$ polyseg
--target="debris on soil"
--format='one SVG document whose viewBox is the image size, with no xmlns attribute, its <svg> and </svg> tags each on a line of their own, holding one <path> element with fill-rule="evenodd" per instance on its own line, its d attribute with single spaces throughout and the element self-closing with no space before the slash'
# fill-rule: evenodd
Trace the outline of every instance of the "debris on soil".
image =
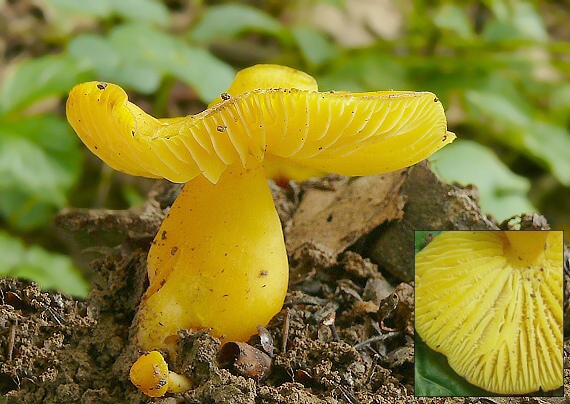
<svg viewBox="0 0 570 404">
<path fill-rule="evenodd" d="M 56 224 L 68 231 L 74 232 L 81 230 L 88 232 L 101 231 L 115 232 L 133 239 L 138 238 L 153 237 L 160 225 L 162 220 L 162 212 L 156 202 L 145 205 L 143 209 L 138 208 L 121 211 L 102 209 L 83 209 L 67 208 L 62 210 L 58 215 Z"/>
<path fill-rule="evenodd" d="M 330 175 L 317 180 L 305 183 L 301 201 L 291 219 L 291 225 L 286 227 L 285 235 L 287 250 L 294 253 L 300 246 L 308 242 L 323 246 L 334 255 L 338 255 L 364 235 L 386 221 L 401 219 L 403 215 L 404 199 L 401 192 L 407 170 L 398 171 L 380 175 L 363 177 L 345 177 Z"/>
<path fill-rule="evenodd" d="M 479 211 L 472 191 L 443 183 L 433 175 L 426 163 L 387 175 L 352 179 L 336 176 L 291 185 L 287 189 L 271 186 L 284 229 L 290 259 L 291 283 L 283 309 L 247 343 L 233 343 L 220 352 L 220 341 L 204 331 L 181 330 L 177 358 L 167 358 L 171 370 L 189 378 L 193 386 L 188 392 L 150 400 L 129 382 L 129 368 L 142 353 L 130 343 L 131 324 L 141 297 L 148 285 L 146 278 L 146 257 L 150 243 L 165 213 L 181 187 L 161 181 L 142 208 L 125 212 L 68 210 L 58 216 L 58 225 L 71 232 L 115 232 L 124 240 L 119 248 L 106 248 L 107 255 L 92 262 L 92 291 L 84 302 L 56 293 L 42 291 L 32 283 L 10 279 L 0 279 L 0 391 L 2 403 L 36 402 L 101 403 L 133 402 L 174 403 L 230 402 L 235 403 L 453 403 L 456 399 L 426 399 L 413 397 L 414 365 L 413 230 L 497 229 L 498 225 Z M 565 341 L 565 364 L 569 363 L 570 343 Z M 501 403 L 512 402 L 498 396 L 493 402 Z M 570 380 L 570 373 L 565 369 L 565 381 Z M 530 222 L 541 223 L 535 216 Z"/>
<path fill-rule="evenodd" d="M 0 282 L 0 393 L 18 397 L 24 402 L 42 402 L 47 385 L 63 399 L 71 401 L 75 398 L 76 393 L 91 386 L 92 381 L 89 369 L 86 365 L 88 354 L 83 346 L 65 361 L 62 361 L 71 344 L 77 349 L 82 340 L 96 325 L 96 320 L 90 315 L 87 303 L 74 300 L 62 294 L 42 292 L 36 284 L 4 277 Z M 108 335 L 112 341 L 114 335 Z"/>
<path fill-rule="evenodd" d="M 264 380 L 267 376 L 271 368 L 271 357 L 264 352 L 244 342 L 227 342 L 221 349 L 218 356 L 218 362 L 221 367 L 229 368 L 239 375 L 259 381 Z"/>
</svg>

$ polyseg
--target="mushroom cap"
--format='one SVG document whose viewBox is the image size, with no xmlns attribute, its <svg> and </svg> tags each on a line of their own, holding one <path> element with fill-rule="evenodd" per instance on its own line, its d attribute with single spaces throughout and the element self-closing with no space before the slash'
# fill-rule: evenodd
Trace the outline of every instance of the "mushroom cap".
<svg viewBox="0 0 570 404">
<path fill-rule="evenodd" d="M 263 64 L 254 66 L 238 71 L 234 80 L 223 96 L 227 98 L 226 94 L 234 97 L 244 93 L 258 89 L 281 88 L 295 88 L 301 90 L 314 91 L 318 91 L 318 85 L 315 79 L 311 76 L 301 71 L 285 66 L 270 64 Z M 225 100 L 221 95 L 207 106 L 210 108 Z"/>
<path fill-rule="evenodd" d="M 132 366 L 130 370 L 130 379 L 132 383 L 146 395 L 150 397 L 162 397 L 167 392 L 168 386 L 168 379 L 169 373 L 168 366 L 162 355 L 157 351 L 152 351 L 142 355 Z"/>
<path fill-rule="evenodd" d="M 330 172 L 345 175 L 369 175 L 392 171 L 418 163 L 452 141 L 456 136 L 448 131 L 443 107 L 434 94 L 425 92 L 381 91 L 355 94 L 344 92 L 318 92 L 311 77 L 295 70 L 272 65 L 257 65 L 240 72 L 229 90 L 235 94 L 214 102 L 213 106 L 196 115 L 180 118 L 156 119 L 128 101 L 125 91 L 116 85 L 97 82 L 82 83 L 71 90 L 66 107 L 69 122 L 90 150 L 115 169 L 133 175 L 168 179 L 174 182 L 186 182 L 201 174 L 214 184 L 228 165 L 238 161 L 246 168 L 248 154 L 263 162 L 266 155 L 318 172 Z M 272 75 L 277 82 L 270 88 Z M 257 83 L 261 88 L 252 89 Z"/>
<path fill-rule="evenodd" d="M 504 394 L 524 394 L 542 389 L 546 391 L 563 386 L 562 362 L 563 358 L 562 345 L 562 232 L 501 232 L 497 231 L 459 232 L 443 232 L 416 255 L 416 331 L 430 348 L 446 355 L 451 367 L 469 382 L 492 392 Z"/>
</svg>

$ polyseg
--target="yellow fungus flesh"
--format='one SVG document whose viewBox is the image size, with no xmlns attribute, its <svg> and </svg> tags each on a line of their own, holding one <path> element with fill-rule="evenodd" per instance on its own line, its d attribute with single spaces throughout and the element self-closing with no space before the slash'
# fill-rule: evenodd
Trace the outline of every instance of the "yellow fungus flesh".
<svg viewBox="0 0 570 404">
<path fill-rule="evenodd" d="M 246 340 L 257 331 L 257 325 L 265 325 L 281 308 L 288 284 L 288 263 L 280 223 L 262 166 L 252 157 L 251 166 L 244 171 L 239 162 L 229 167 L 215 185 L 201 176 L 188 182 L 170 210 L 154 240 L 148 258 L 148 270 L 150 285 L 144 297 L 135 321 L 138 331 L 136 335 L 138 345 L 145 350 L 165 346 L 171 349 L 179 328 L 194 329 L 212 328 L 212 334 L 225 340 Z"/>
<path fill-rule="evenodd" d="M 187 377 L 168 370 L 168 366 L 164 358 L 160 352 L 156 351 L 151 351 L 142 355 L 132 366 L 130 370 L 130 379 L 133 384 L 146 395 L 150 397 L 161 397 L 167 393 L 181 393 L 191 388 L 191 382 Z"/>
<path fill-rule="evenodd" d="M 137 344 L 143 349 L 168 348 L 173 355 L 178 329 L 212 329 L 213 334 L 225 340 L 245 340 L 280 310 L 287 289 L 288 267 L 281 228 L 266 181 L 265 163 L 272 176 L 286 175 L 298 180 L 324 172 L 352 175 L 378 174 L 406 167 L 423 160 L 453 140 L 456 136 L 447 130 L 443 107 L 433 93 L 384 91 L 355 94 L 344 92 L 318 92 L 315 79 L 301 72 L 280 66 L 260 65 L 240 71 L 231 87 L 200 114 L 179 118 L 156 119 L 128 101 L 125 91 L 114 84 L 93 82 L 80 84 L 71 91 L 66 107 L 69 122 L 89 149 L 113 168 L 130 174 L 187 183 L 158 232 L 148 257 L 149 288 L 144 296 L 135 320 Z"/>
<path fill-rule="evenodd" d="M 539 258 L 544 254 L 545 244 L 549 233 L 545 231 L 510 231 L 505 233 L 507 240 L 505 247 L 505 254 L 509 257 L 510 261 L 521 266 L 533 266 Z"/>
<path fill-rule="evenodd" d="M 392 171 L 415 164 L 454 140 L 455 135 L 446 130 L 446 119 L 442 106 L 433 93 L 392 91 L 362 93 L 330 92 L 324 93 L 307 89 L 308 85 L 302 81 L 302 88 L 260 88 L 234 95 L 199 114 L 183 118 L 158 120 L 146 114 L 134 104 L 130 103 L 124 90 L 113 84 L 90 82 L 78 85 L 71 91 L 67 104 L 68 120 L 86 145 L 110 166 L 126 173 L 154 178 L 161 177 L 176 182 L 186 182 L 200 174 L 215 183 L 226 168 L 238 160 L 244 165 L 249 154 L 259 161 L 269 158 L 286 159 L 291 164 L 320 172 L 332 172 L 344 175 L 369 175 Z M 292 86 L 299 80 L 295 74 L 291 74 Z M 258 68 L 264 71 L 267 67 L 254 66 L 248 77 Z M 236 84 L 231 87 L 242 88 Z"/>
<path fill-rule="evenodd" d="M 537 391 L 541 388 L 545 391 L 559 388 L 562 384 L 562 232 L 473 232 L 445 232 L 438 236 L 416 256 L 416 329 L 421 338 L 433 349 L 446 355 L 452 368 L 471 383 L 492 392 L 507 394 L 524 394 Z M 528 256 L 520 256 L 525 251 Z"/>
<path fill-rule="evenodd" d="M 167 392 L 175 394 L 178 393 L 182 393 L 190 389 L 192 385 L 190 381 L 187 377 L 183 376 L 171 371 L 169 371 Z"/>
<path fill-rule="evenodd" d="M 141 356 L 133 365 L 130 370 L 130 379 L 133 384 L 146 395 L 150 397 L 161 397 L 167 392 L 168 384 L 168 367 L 162 355 L 156 351 L 151 351 Z"/>
</svg>

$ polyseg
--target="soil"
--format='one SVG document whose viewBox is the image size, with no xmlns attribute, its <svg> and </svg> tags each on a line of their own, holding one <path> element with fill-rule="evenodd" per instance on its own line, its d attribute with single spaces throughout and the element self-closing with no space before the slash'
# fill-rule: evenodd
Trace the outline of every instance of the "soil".
<svg viewBox="0 0 570 404">
<path fill-rule="evenodd" d="M 170 369 L 189 377 L 195 387 L 186 393 L 151 399 L 139 392 L 128 379 L 130 366 L 142 354 L 129 341 L 132 321 L 139 301 L 146 288 L 146 257 L 151 240 L 181 186 L 162 182 L 150 193 L 148 202 L 141 208 L 124 211 L 92 210 L 66 210 L 58 216 L 58 225 L 78 238 L 97 240 L 97 235 L 112 233 L 123 238 L 123 243 L 92 263 L 92 291 L 84 302 L 58 293 L 40 290 L 35 284 L 10 278 L 0 280 L 0 403 L 282 403 L 335 403 L 568 402 L 570 396 L 554 398 L 430 399 L 413 397 L 414 344 L 413 257 L 414 253 L 413 230 L 506 229 L 511 222 L 499 223 L 479 212 L 474 188 L 466 189 L 440 182 L 423 162 L 411 168 L 380 176 L 355 178 L 330 176 L 300 184 L 290 183 L 287 189 L 272 186 L 274 197 L 283 225 L 289 254 L 291 277 L 290 287 L 283 310 L 249 342 L 271 358 L 268 370 L 252 372 L 258 357 L 244 356 L 245 367 L 219 354 L 220 342 L 205 330 L 195 332 L 181 330 L 177 358 L 169 362 Z M 524 227 L 545 228 L 546 222 L 539 215 L 527 215 L 520 218 Z M 565 343 L 565 366 L 570 365 L 570 343 Z M 240 355 L 243 349 L 234 347 L 230 356 Z M 570 382 L 570 370 L 565 368 L 565 384 Z"/>
</svg>

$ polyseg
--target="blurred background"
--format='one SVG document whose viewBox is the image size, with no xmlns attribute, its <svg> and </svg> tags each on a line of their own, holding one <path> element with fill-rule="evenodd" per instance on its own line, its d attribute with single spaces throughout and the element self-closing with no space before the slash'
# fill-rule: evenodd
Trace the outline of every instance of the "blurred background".
<svg viewBox="0 0 570 404">
<path fill-rule="evenodd" d="M 542 212 L 555 230 L 570 230 L 570 1 L 488 0 L 484 1 L 390 0 L 237 1 L 159 0 L 0 0 L 0 275 L 25 277 L 37 281 L 43 288 L 56 288 L 80 297 L 89 291 L 82 272 L 70 257 L 81 257 L 81 248 L 53 224 L 54 213 L 65 207 L 124 209 L 143 203 L 153 181 L 125 176 L 106 167 L 82 145 L 65 120 L 65 96 L 74 84 L 92 79 L 117 83 L 128 90 L 131 100 L 156 117 L 179 116 L 196 113 L 227 88 L 237 70 L 258 63 L 277 63 L 300 69 L 316 77 L 322 90 L 374 91 L 386 89 L 436 92 L 446 109 L 450 128 L 459 138 L 431 158 L 434 169 L 441 177 L 464 185 L 472 183 L 478 187 L 481 207 L 500 221 L 522 212 Z"/>
</svg>

